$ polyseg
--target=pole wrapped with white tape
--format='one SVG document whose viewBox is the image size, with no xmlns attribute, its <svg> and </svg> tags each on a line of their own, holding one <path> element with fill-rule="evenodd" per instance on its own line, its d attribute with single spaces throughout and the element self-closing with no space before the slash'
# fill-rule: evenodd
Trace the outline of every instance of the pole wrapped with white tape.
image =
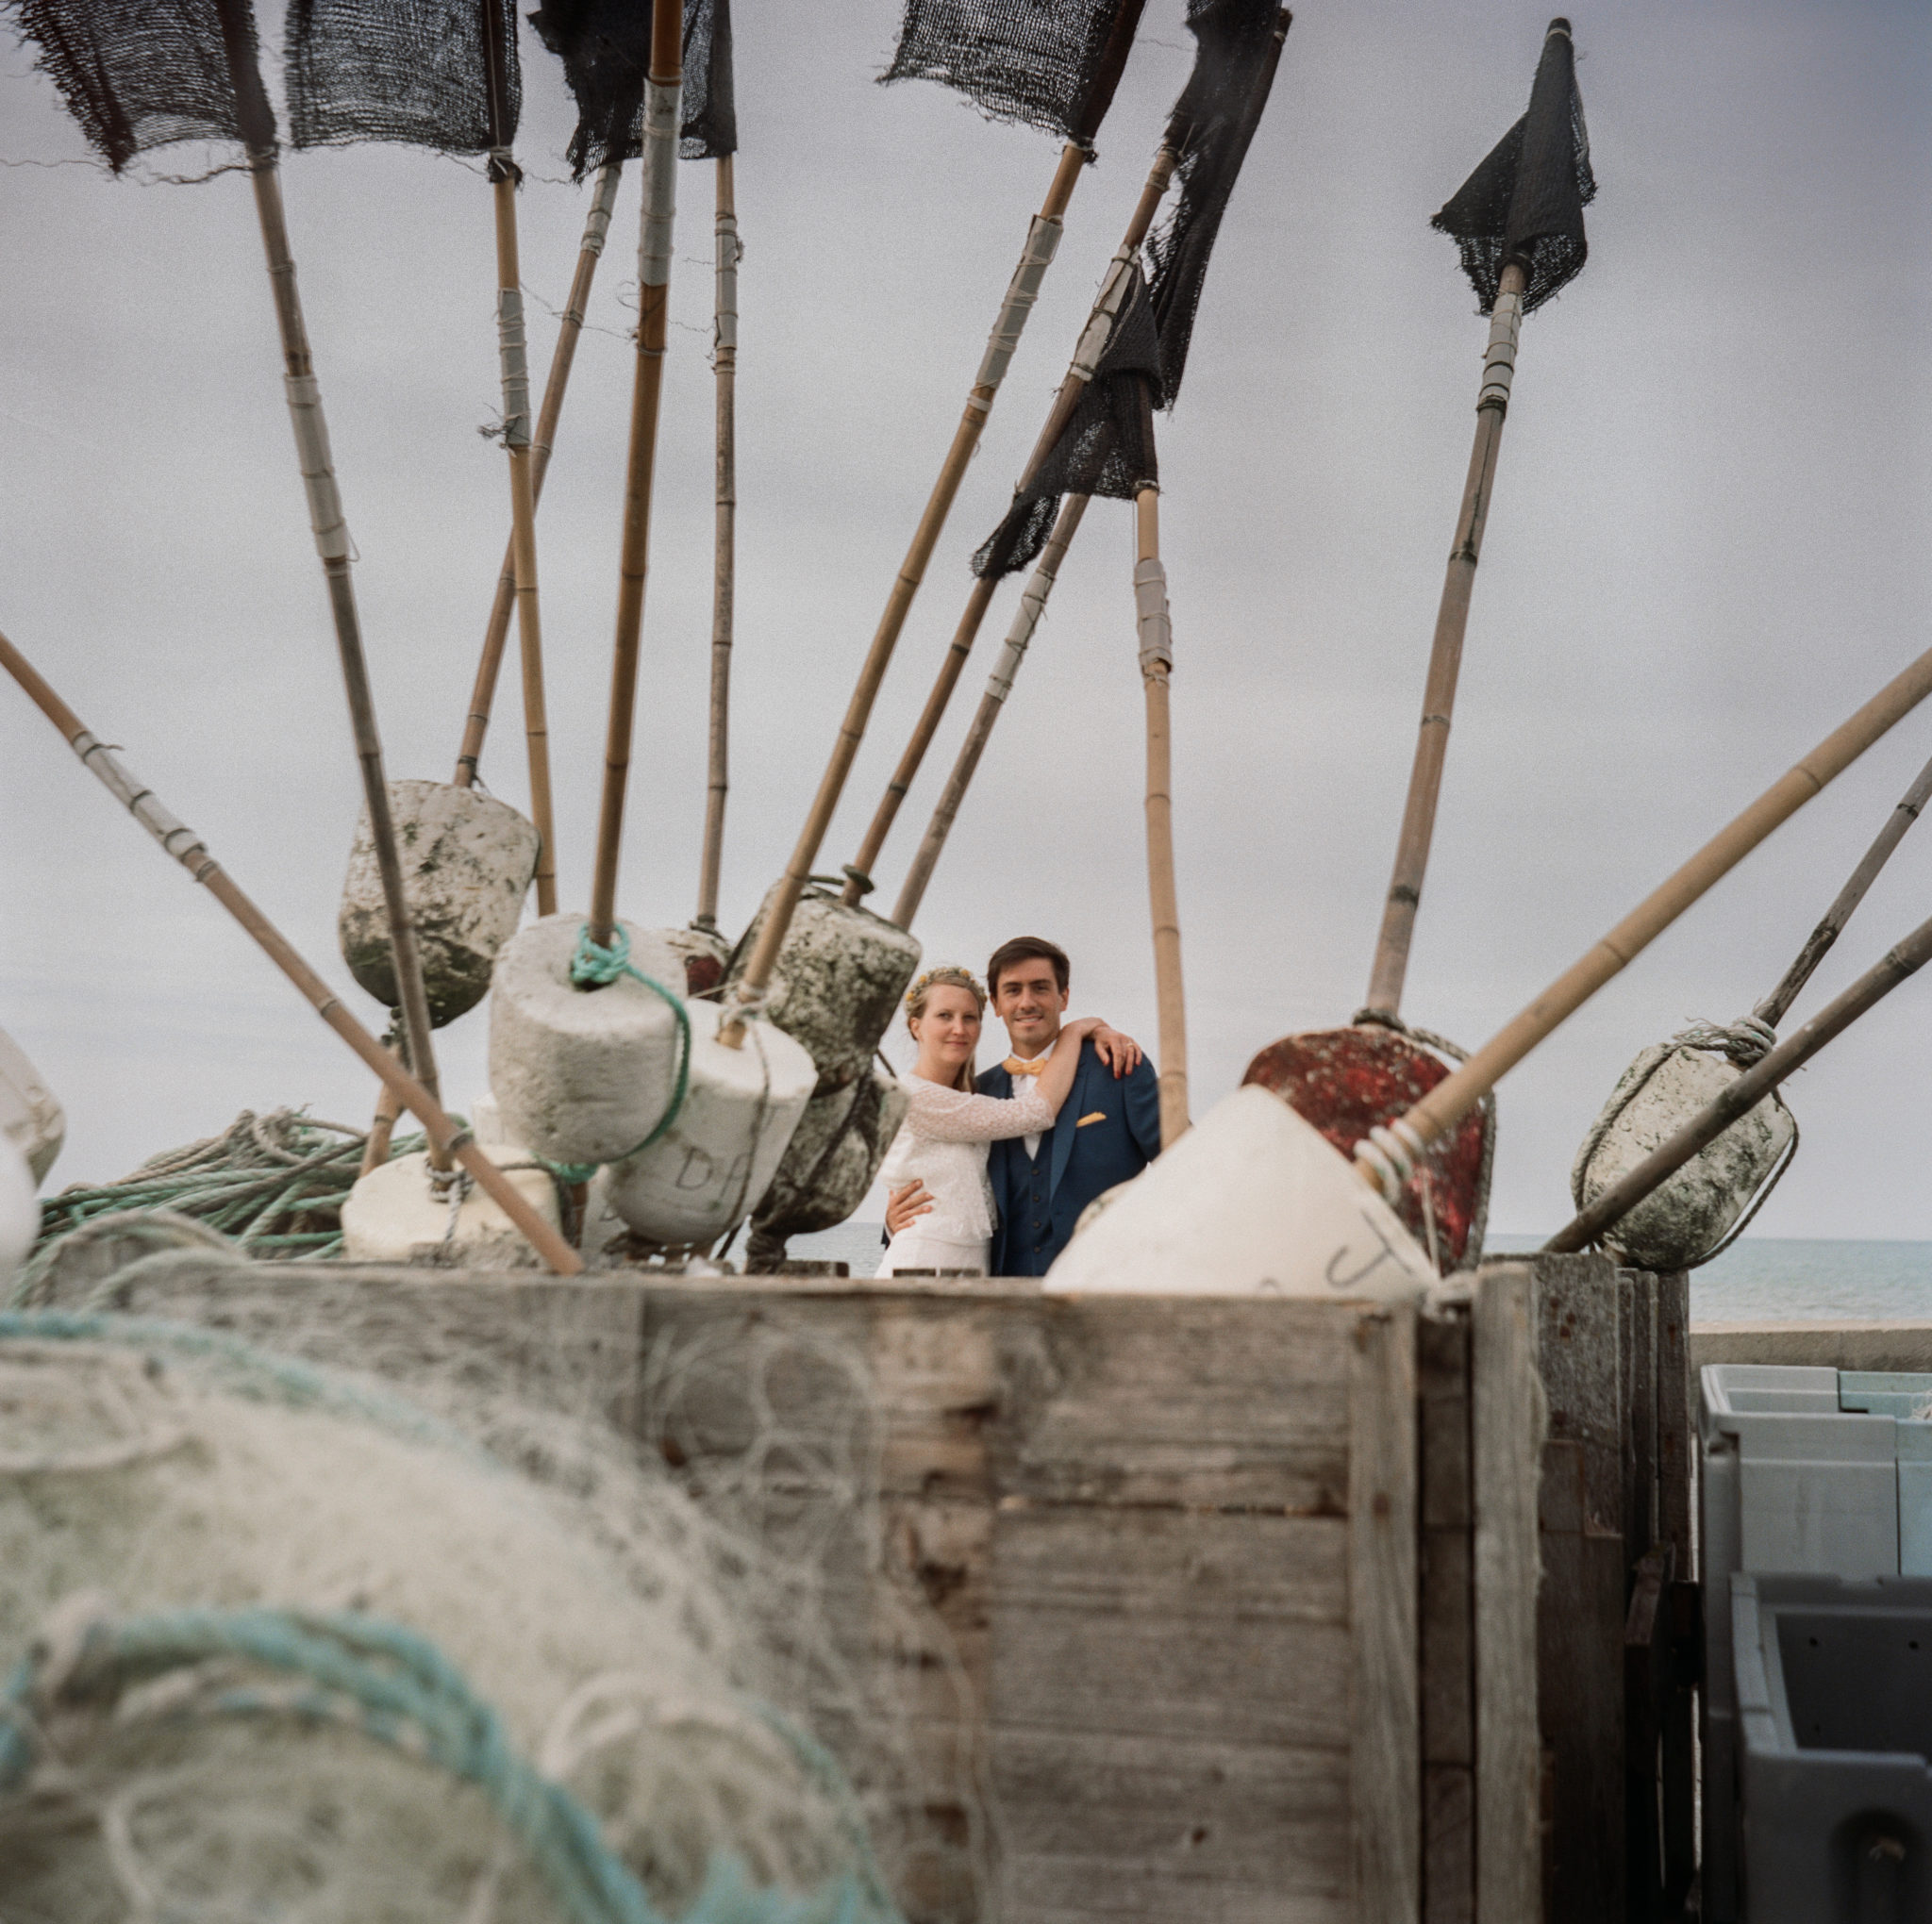
<svg viewBox="0 0 1932 1924">
<path fill-rule="evenodd" d="M 602 257 L 614 213 L 621 168 L 618 162 L 609 162 L 600 169 L 580 242 L 579 253 L 594 258 Z M 566 319 L 574 319 L 580 327 L 583 315 L 567 308 Z"/>
<path fill-rule="evenodd" d="M 1158 556 L 1144 556 L 1136 562 L 1134 578 L 1139 640 L 1139 662 L 1143 677 L 1169 673 L 1173 667 L 1172 629 L 1164 568 Z"/>
<path fill-rule="evenodd" d="M 317 552 L 325 561 L 346 560 L 352 552 L 333 467 L 331 448 L 317 379 L 313 374 L 285 375 L 285 388 Z"/>
<path fill-rule="evenodd" d="M 666 83 L 653 77 L 645 91 L 642 165 L 644 200 L 640 246 L 640 283 L 646 288 L 668 288 L 671 275 L 681 91 L 678 78 Z"/>
<path fill-rule="evenodd" d="M 974 400 L 982 411 L 990 409 L 992 396 L 1005 377 L 1062 235 L 1064 224 L 1060 218 L 1036 215 L 1031 222 L 1025 246 L 1010 281 L 975 380 L 975 390 L 990 390 L 982 397 L 975 393 Z"/>
<path fill-rule="evenodd" d="M 1492 409 L 1507 411 L 1519 340 L 1524 299 L 1520 290 L 1513 289 L 1499 294 L 1492 310 L 1491 331 L 1485 354 L 1482 382 L 1476 406 L 1478 410 Z"/>
<path fill-rule="evenodd" d="M 527 448 L 533 440 L 524 297 L 521 288 L 500 288 L 497 296 L 497 318 L 503 401 L 505 447 L 511 449 Z"/>
</svg>

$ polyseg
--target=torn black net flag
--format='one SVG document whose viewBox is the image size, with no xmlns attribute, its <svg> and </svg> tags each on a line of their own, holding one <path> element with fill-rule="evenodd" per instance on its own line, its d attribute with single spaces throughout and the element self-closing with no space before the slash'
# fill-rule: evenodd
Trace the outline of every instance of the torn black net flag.
<svg viewBox="0 0 1932 1924">
<path fill-rule="evenodd" d="M 1197 40 L 1194 68 L 1170 120 L 1170 138 L 1180 138 L 1175 207 L 1147 242 L 1150 297 L 1160 343 L 1164 403 L 1170 406 L 1179 390 L 1209 259 L 1231 194 L 1271 92 L 1291 17 L 1276 0 L 1189 0 L 1188 24 Z"/>
<path fill-rule="evenodd" d="M 1043 549 L 1063 494 L 1074 493 L 1128 500 L 1159 479 L 1151 412 L 1161 404 L 1160 346 L 1145 282 L 1135 268 L 1126 299 L 1092 378 L 1061 433 L 1016 495 L 1008 515 L 972 559 L 974 574 L 998 579 L 1030 564 Z"/>
<path fill-rule="evenodd" d="M 1561 290 L 1582 270 L 1587 255 L 1583 210 L 1595 195 L 1583 108 L 1575 79 L 1574 48 L 1568 21 L 1552 21 L 1534 82 L 1529 108 L 1432 221 L 1431 225 L 1457 240 L 1462 265 L 1486 314 L 1493 307 L 1503 269 L 1511 259 L 1522 262 L 1528 277 L 1522 310 L 1529 312 Z"/>
<path fill-rule="evenodd" d="M 479 154 L 508 145 L 515 136 L 521 101 L 514 0 L 290 0 L 285 37 L 286 75 L 291 141 L 298 148 L 378 141 L 418 145 L 450 154 Z M 498 90 L 491 86 L 492 47 L 501 50 L 505 63 Z"/>
<path fill-rule="evenodd" d="M 688 0 L 684 16 L 680 156 L 684 159 L 716 158 L 734 154 L 738 145 L 734 86 L 730 0 Z"/>
<path fill-rule="evenodd" d="M 880 80 L 930 79 L 962 92 L 990 119 L 1031 125 L 1089 148 L 1112 101 L 1138 24 L 1144 0 L 907 0 L 895 58 Z"/>
<path fill-rule="evenodd" d="M 649 0 L 548 0 L 530 19 L 548 49 L 559 58 L 580 118 L 566 153 L 576 178 L 603 165 L 638 158 L 642 151 L 642 107 L 649 68 L 652 11 Z M 683 15 L 680 157 L 689 159 L 714 158 L 737 152 L 729 0 L 691 0 Z"/>
<path fill-rule="evenodd" d="M 249 0 L 17 0 L 9 8 L 22 37 L 37 50 L 36 67 L 55 83 L 89 142 L 117 174 L 141 153 L 185 141 L 234 141 L 266 148 L 275 142 L 275 121 L 259 84 L 256 27 Z"/>
</svg>

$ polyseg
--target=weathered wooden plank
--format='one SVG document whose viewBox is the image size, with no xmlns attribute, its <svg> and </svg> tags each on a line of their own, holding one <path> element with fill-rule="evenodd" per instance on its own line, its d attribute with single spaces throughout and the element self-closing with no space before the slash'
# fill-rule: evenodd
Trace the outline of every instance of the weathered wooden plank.
<svg viewBox="0 0 1932 1924">
<path fill-rule="evenodd" d="M 1536 1598 L 1541 1569 L 1538 1496 L 1540 1454 L 1545 1433 L 1545 1405 L 1537 1366 L 1536 1275 L 1528 1264 L 1495 1264 L 1477 1272 L 1472 1319 L 1472 1399 L 1475 1525 L 1475 1601 L 1477 1914 L 1483 1924 L 1541 1924 Z"/>
<path fill-rule="evenodd" d="M 1423 1916 L 1425 1924 L 1471 1924 L 1474 1915 L 1474 1616 L 1468 1317 L 1459 1311 L 1420 1319 L 1417 1332 L 1421 1533 L 1420 1544 L 1419 1677 L 1423 1773 Z"/>
<path fill-rule="evenodd" d="M 1094 1856 L 1084 1858 L 1016 1858 L 1004 1915 L 1008 1924 L 1363 1924 L 1361 1913 L 1347 1892 L 1300 1892 L 1166 1874 L 1160 1865 Z"/>
<path fill-rule="evenodd" d="M 1362 1914 L 1391 1924 L 1416 1924 L 1421 1907 L 1420 1729 L 1418 1693 L 1415 1309 L 1404 1304 L 1360 1316 L 1355 1326 L 1349 1383 L 1349 1615 L 1353 1647 L 1351 1772 L 1354 1849 Z"/>
<path fill-rule="evenodd" d="M 1618 1271 L 1608 1257 L 1598 1255 L 1539 1256 L 1536 1262 L 1539 1326 L 1539 1365 L 1548 1405 L 1548 1434 L 1552 1438 L 1578 1442 L 1585 1447 L 1587 1501 L 1594 1527 L 1621 1532 L 1624 1418 L 1621 1374 Z"/>
<path fill-rule="evenodd" d="M 1695 1581 L 1691 1510 L 1696 1462 L 1696 1402 L 1690 1352 L 1690 1277 L 1680 1272 L 1657 1278 L 1657 1445 L 1660 1540 L 1671 1549 L 1678 1582 Z M 1673 1676 L 1662 1712 L 1661 1759 L 1666 1906 L 1680 1906 L 1695 1874 L 1694 1675 L 1702 1650 L 1693 1612 L 1674 1606 L 1694 1602 L 1694 1591 L 1672 1595 Z"/>
<path fill-rule="evenodd" d="M 1339 1751 L 1219 1742 L 1013 1730 L 1001 1746 L 1000 1783 L 1008 1851 L 1014 1860 L 1110 1859 L 1139 1864 L 1157 1876 L 1332 1893 L 1349 1884 L 1346 1760 Z"/>
<path fill-rule="evenodd" d="M 1626 1569 L 1633 1569 L 1657 1540 L 1658 1522 L 1657 1480 L 1657 1279 L 1646 1271 L 1619 1271 L 1620 1347 L 1622 1385 L 1624 1480 L 1623 1514 Z"/>
<path fill-rule="evenodd" d="M 996 1463 L 1002 1491 L 1041 1501 L 1244 1508 L 1341 1516 L 1347 1478 L 1347 1305 L 1268 1300 L 1191 1299 L 1183 1317 L 1167 1298 L 1045 1298 L 1037 1324 L 1010 1318 L 1004 1333 L 1002 1420 L 996 1427 Z"/>
</svg>

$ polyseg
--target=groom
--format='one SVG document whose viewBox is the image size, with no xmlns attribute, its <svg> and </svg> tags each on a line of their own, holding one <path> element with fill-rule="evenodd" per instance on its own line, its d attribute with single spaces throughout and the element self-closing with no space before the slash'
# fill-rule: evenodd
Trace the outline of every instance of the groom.
<svg viewBox="0 0 1932 1924">
<path fill-rule="evenodd" d="M 1124 1077 L 1108 1070 L 1091 1040 L 1084 1042 L 1074 1086 L 1052 1128 L 1038 1136 L 991 1142 L 988 1167 L 997 1212 L 989 1272 L 994 1276 L 1043 1276 L 1066 1244 L 1084 1208 L 1105 1191 L 1139 1174 L 1160 1147 L 1157 1073 L 1143 1057 Z M 1056 1046 L 1069 1000 L 1070 962 L 1063 950 L 1039 937 L 1020 937 L 1000 945 L 988 963 L 987 983 L 991 1010 L 1004 1022 L 1013 1052 L 1003 1064 L 977 1076 L 979 1093 L 1009 1099 L 1020 1082 L 1038 1076 Z M 912 1219 L 924 1193 L 916 1186 L 891 1199 L 887 1226 L 895 1236 Z"/>
</svg>

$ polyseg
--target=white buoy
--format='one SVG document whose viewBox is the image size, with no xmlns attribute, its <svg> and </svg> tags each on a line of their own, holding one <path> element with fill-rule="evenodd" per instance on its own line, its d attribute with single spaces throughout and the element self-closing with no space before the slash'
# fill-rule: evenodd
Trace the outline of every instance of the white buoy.
<svg viewBox="0 0 1932 1924">
<path fill-rule="evenodd" d="M 4 1031 L 0 1031 L 0 1134 L 10 1139 L 25 1160 L 33 1177 L 29 1194 L 45 1179 L 64 1142 L 65 1120 L 61 1105 L 23 1051 Z"/>
<path fill-rule="evenodd" d="M 665 1134 L 639 1153 L 610 1168 L 601 1182 L 608 1204 L 638 1235 L 663 1245 L 707 1245 L 745 1218 L 762 1200 L 811 1097 L 818 1074 L 808 1049 L 764 1020 L 750 1022 L 741 1050 L 725 1048 L 715 1039 L 724 1009 L 714 1002 L 687 1003 L 691 1028 L 691 1055 L 686 1097 Z"/>
<path fill-rule="evenodd" d="M 36 1199 L 37 1182 L 25 1154 L 8 1132 L 0 1130 L 0 1301 L 4 1301 L 4 1292 L 33 1247 L 40 1229 L 40 1209 Z"/>
<path fill-rule="evenodd" d="M 390 784 L 391 808 L 432 1022 L 441 1027 L 475 1006 L 489 989 L 496 955 L 517 927 L 541 849 L 538 832 L 518 811 L 479 789 L 413 779 Z M 358 820 L 339 916 L 339 940 L 345 962 L 358 983 L 387 1008 L 398 1006 L 384 896 L 366 810 Z"/>
<path fill-rule="evenodd" d="M 348 1261 L 399 1263 L 433 1261 L 483 1269 L 539 1268 L 540 1260 L 525 1236 L 496 1202 L 466 1179 L 440 1191 L 432 1180 L 425 1151 L 392 1159 L 357 1181 L 341 1206 L 341 1218 Z M 508 1168 L 509 1180 L 552 1228 L 561 1227 L 554 1181 L 542 1168 Z M 493 1145 L 492 1160 L 513 1163 L 516 1152 Z M 464 1191 L 456 1205 L 454 1225 L 450 1217 L 456 1187 Z"/>
<path fill-rule="evenodd" d="M 575 913 L 543 918 L 516 934 L 498 956 L 491 1004 L 490 1082 L 505 1131 L 516 1141 L 555 1163 L 583 1165 L 615 1162 L 636 1151 L 662 1120 L 674 1098 L 680 1043 L 678 1020 L 663 995 L 626 974 L 598 988 L 578 988 L 570 970 L 587 917 Z M 676 997 L 683 980 L 682 960 L 651 933 L 619 923 L 630 941 L 630 965 Z"/>
<path fill-rule="evenodd" d="M 804 891 L 782 944 L 763 1007 L 768 1020 L 808 1049 L 818 1068 L 820 1095 L 854 1083 L 869 1070 L 875 1050 L 899 1012 L 900 1001 L 918 968 L 922 947 L 911 935 L 865 909 L 846 906 L 834 895 L 815 887 Z M 769 905 L 769 896 L 740 946 L 722 996 L 727 1003 L 740 973 L 748 961 Z"/>
<path fill-rule="evenodd" d="M 1415 1298 L 1439 1281 L 1429 1259 L 1389 1207 L 1321 1134 L 1272 1091 L 1249 1084 L 1221 1101 L 1136 1178 L 1115 1189 L 1053 1265 L 1042 1285 L 1048 1292 L 1243 1295 L 1386 1300 Z"/>
<path fill-rule="evenodd" d="M 1707 1261 L 1789 1153 L 1797 1131 L 1793 1118 L 1774 1090 L 1603 1233 L 1604 1247 L 1632 1266 L 1667 1274 Z M 1647 1048 L 1630 1064 L 1579 1150 L 1572 1170 L 1572 1194 L 1579 1210 L 1593 1202 L 1712 1102 L 1743 1072 L 1726 1055 L 1680 1042 Z"/>
</svg>

